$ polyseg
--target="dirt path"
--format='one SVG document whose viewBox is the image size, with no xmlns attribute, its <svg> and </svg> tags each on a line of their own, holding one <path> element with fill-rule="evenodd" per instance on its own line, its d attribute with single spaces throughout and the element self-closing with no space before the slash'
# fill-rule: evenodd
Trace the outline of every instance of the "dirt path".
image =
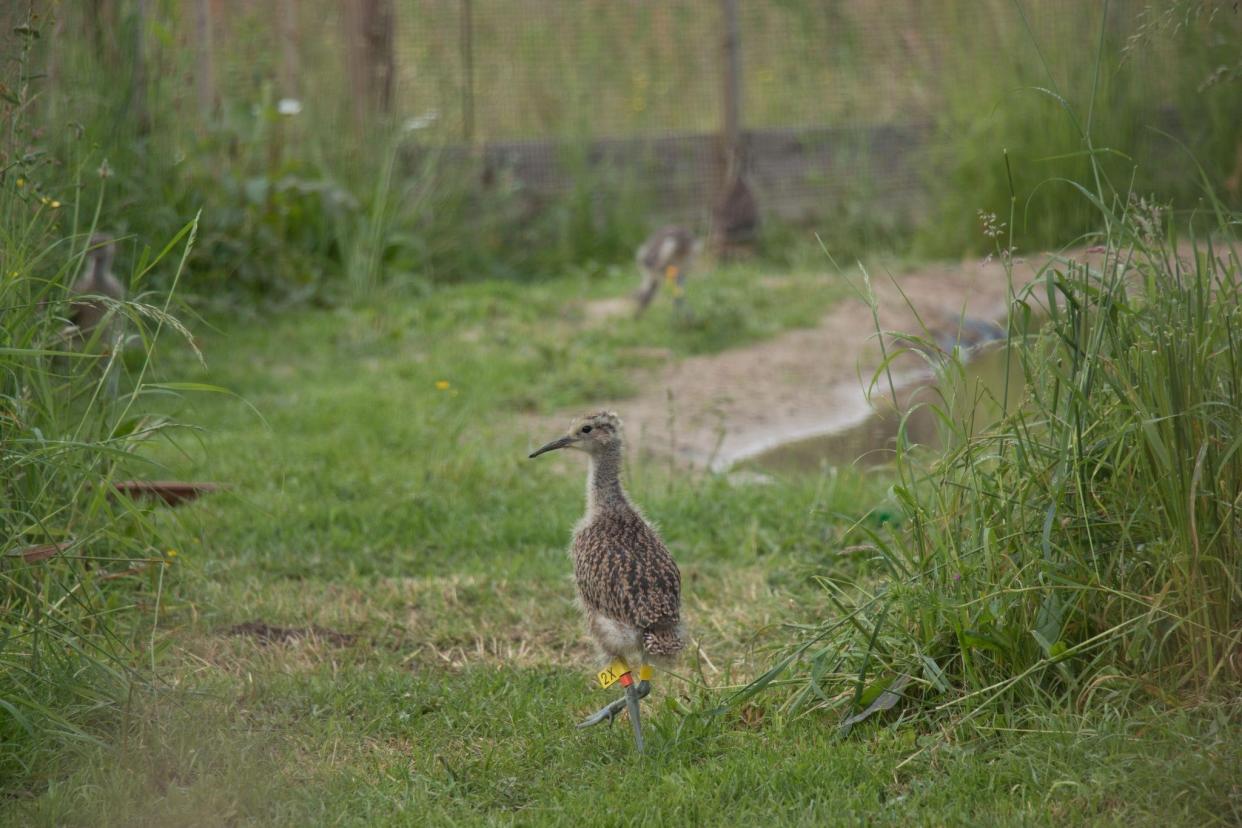
<svg viewBox="0 0 1242 828">
<path fill-rule="evenodd" d="M 859 422 L 871 412 L 862 390 L 881 358 L 871 311 L 860 297 L 837 304 L 814 328 L 791 331 L 753 346 L 668 363 L 642 379 L 640 396 L 606 404 L 623 415 L 631 445 L 643 454 L 667 457 L 670 452 L 686 464 L 721 468 L 783 442 L 833 432 Z M 884 330 L 954 338 L 963 317 L 1004 325 L 1009 284 L 1003 267 L 996 261 L 975 261 L 954 265 L 937 265 L 899 273 L 871 272 L 871 277 L 878 304 L 880 324 Z M 1028 283 L 1046 256 L 1015 261 L 1014 279 L 1018 286 Z M 893 365 L 896 371 L 908 377 L 926 368 L 924 362 L 909 354 Z"/>
</svg>

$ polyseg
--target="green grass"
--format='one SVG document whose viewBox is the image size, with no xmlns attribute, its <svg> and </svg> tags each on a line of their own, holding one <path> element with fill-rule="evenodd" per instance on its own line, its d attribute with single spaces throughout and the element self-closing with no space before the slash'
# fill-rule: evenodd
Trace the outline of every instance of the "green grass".
<svg viewBox="0 0 1242 828">
<path fill-rule="evenodd" d="M 589 686 L 593 661 L 572 602 L 565 545 L 581 509 L 582 466 L 569 459 L 533 465 L 524 456 L 549 426 L 521 411 L 575 410 L 632 384 L 637 364 L 573 366 L 579 356 L 641 343 L 694 354 L 812 319 L 837 295 L 819 279 L 796 275 L 788 288 L 803 299 L 766 308 L 768 323 L 678 329 L 664 308 L 606 333 L 573 309 L 606 293 L 581 280 L 561 280 L 522 294 L 502 285 L 460 287 L 352 310 L 304 310 L 259 322 L 223 322 L 199 339 L 209 367 L 197 376 L 188 354 L 163 368 L 236 390 L 255 408 L 216 395 L 179 404 L 205 431 L 180 452 L 157 451 L 161 474 L 224 481 L 234 486 L 160 524 L 179 541 L 154 635 L 159 656 L 154 686 L 133 696 L 122 721 L 94 731 L 103 743 L 64 750 L 45 775 L 10 793 L 0 818 L 45 825 L 254 822 L 264 824 L 697 823 L 726 818 L 743 823 L 1003 823 L 1199 824 L 1237 817 L 1235 768 L 1242 757 L 1237 705 L 1209 704 L 1177 710 L 1042 712 L 960 725 L 888 718 L 839 738 L 836 715 L 787 715 L 776 697 L 761 696 L 717 716 L 703 715 L 764 668 L 797 623 L 831 610 L 816 575 L 867 578 L 871 563 L 840 552 L 858 538 L 870 510 L 889 503 L 888 478 L 847 472 L 781 478 L 763 486 L 698 475 L 671 477 L 662 462 L 632 463 L 630 491 L 661 528 L 683 570 L 686 612 L 697 646 L 677 677 L 662 677 L 648 706 L 649 756 L 638 762 L 624 726 L 583 732 L 571 725 L 610 696 Z M 691 302 L 730 318 L 755 272 L 737 268 L 691 288 Z M 302 639 L 266 643 L 231 629 L 251 621 L 316 632 Z M 617 370 L 616 387 L 598 385 L 605 368 Z"/>
<path fill-rule="evenodd" d="M 80 274 L 103 194 L 85 183 L 82 166 L 53 173 L 50 159 L 29 149 L 36 133 L 27 116 L 31 100 L 29 52 L 23 47 L 6 62 L 6 70 L 22 80 L 5 90 L 0 146 L 0 787 L 6 794 L 45 773 L 68 747 L 89 743 L 97 729 L 115 720 L 128 695 L 142 683 L 143 660 L 152 655 L 139 633 L 162 598 L 163 558 L 159 530 L 142 510 L 110 490 L 122 461 L 145 444 L 157 442 L 177 426 L 171 419 L 152 416 L 154 397 L 163 402 L 177 391 L 153 383 L 151 367 L 159 350 L 185 332 L 168 312 L 168 293 L 156 300 L 146 293 L 146 275 L 152 268 L 169 271 L 169 283 L 175 286 L 194 235 L 191 221 L 159 252 L 144 251 L 139 268 L 115 272 L 129 289 L 128 301 L 107 301 L 109 321 L 81 340 L 65 331 L 71 309 L 69 288 Z M 76 180 L 75 197 L 50 195 L 47 180 L 67 175 Z M 123 360 L 109 341 L 113 333 L 122 333 L 134 342 Z"/>
<path fill-rule="evenodd" d="M 1232 812 L 1228 795 L 1242 751 L 1226 730 L 1238 722 L 1224 714 L 1218 723 L 1191 716 L 1112 718 L 1087 726 L 1074 717 L 1042 719 L 1039 733 L 993 733 L 965 741 L 906 728 L 877 730 L 865 738 L 839 742 L 822 722 L 767 720 L 753 727 L 735 718 L 677 735 L 667 712 L 651 717 L 650 753 L 636 762 L 626 731 L 575 732 L 571 713 L 589 700 L 582 677 L 564 669 L 414 671 L 365 653 L 303 652 L 246 658 L 255 678 L 217 683 L 213 698 L 190 705 L 158 704 L 128 748 L 109 757 L 107 766 L 61 783 L 22 814 L 35 824 L 213 824 L 223 821 L 293 824 L 405 825 L 709 823 L 725 815 L 742 823 L 817 824 L 1227 824 L 1237 819 L 1236 789 Z"/>
<path fill-rule="evenodd" d="M 1011 219 L 1021 254 L 1056 248 L 1099 229 L 1099 208 L 1080 196 L 1074 184 L 1106 179 L 1112 192 L 1156 193 L 1182 211 L 1206 206 L 1199 185 L 1199 166 L 1205 167 L 1221 198 L 1238 208 L 1238 192 L 1224 193 L 1220 184 L 1237 172 L 1237 143 L 1224 124 L 1237 122 L 1238 83 L 1212 81 L 1215 70 L 1236 62 L 1236 45 L 1242 37 L 1242 17 L 1213 17 L 1209 5 L 1191 0 L 1132 3 L 1116 0 L 1069 12 L 1053 4 L 1008 0 L 988 0 L 982 3 L 948 4 L 949 29 L 971 46 L 945 55 L 934 70 L 942 91 L 928 150 L 929 212 L 915 228 L 913 249 L 920 255 L 937 257 L 988 252 L 990 245 L 971 217 L 981 210 Z M 1181 144 L 1193 146 L 1193 157 L 1182 150 Z"/>
<path fill-rule="evenodd" d="M 109 312 L 124 320 L 123 329 L 136 343 L 124 361 L 109 355 L 99 343 L 101 332 L 80 346 L 63 338 L 66 289 L 80 267 L 88 235 L 63 236 L 60 228 L 31 216 L 9 186 L 0 188 L 0 243 L 4 248 L 0 309 L 5 324 L 0 329 L 0 776 L 18 778 L 39 773 L 67 745 L 90 740 L 89 730 L 113 718 L 140 678 L 148 649 L 138 632 L 162 600 L 163 530 L 129 499 L 116 497 L 110 489 L 127 457 L 178 428 L 175 421 L 152 412 L 177 391 L 152 381 L 149 372 L 157 351 L 178 335 L 178 323 L 161 308 L 136 299 L 113 303 Z"/>
<path fill-rule="evenodd" d="M 823 582 L 839 610 L 806 627 L 803 641 L 746 691 L 753 694 L 794 666 L 799 690 L 787 703 L 866 717 L 887 699 L 923 707 L 925 716 L 1006 717 L 1040 702 L 1056 707 L 1130 706 L 1150 696 L 1160 702 L 1228 694 L 1242 676 L 1237 654 L 1242 635 L 1242 548 L 1237 529 L 1242 493 L 1242 372 L 1236 331 L 1242 275 L 1236 240 L 1237 217 L 1215 195 L 1214 178 L 1184 149 L 1206 205 L 1181 229 L 1168 206 L 1112 183 L 1090 122 L 1097 98 L 1093 89 L 1083 118 L 1066 102 L 1066 120 L 1085 149 L 1088 176 L 1052 182 L 1071 188 L 1094 219 L 1097 262 L 1053 256 L 1025 288 L 1012 285 L 1006 355 L 1016 355 L 1026 379 L 1023 398 L 971 387 L 957 353 L 939 362 L 941 398 L 928 406 L 940 424 L 943 452 L 929 453 L 899 440 L 894 489 L 906 529 L 871 541 L 879 576 L 862 580 L 830 575 Z M 987 234 L 1012 277 L 1019 195 L 1011 189 L 1009 222 L 981 214 Z M 992 402 L 998 421 L 978 430 L 971 413 L 981 400 Z M 892 381 L 882 367 L 874 382 Z"/>
<path fill-rule="evenodd" d="M 1045 283 L 1071 308 L 1026 352 L 1040 406 L 918 468 L 783 476 L 764 484 L 686 473 L 633 454 L 628 484 L 681 563 L 694 650 L 676 675 L 662 676 L 648 707 L 649 755 L 636 761 L 625 727 L 579 733 L 571 724 L 610 696 L 590 687 L 593 660 L 572 601 L 565 547 L 581 508 L 582 467 L 571 458 L 525 461 L 564 415 L 633 393 L 658 361 L 738 347 L 814 321 L 847 291 L 843 281 L 802 271 L 758 287 L 759 267 L 732 266 L 691 284 L 692 319 L 674 320 L 665 300 L 642 321 L 598 314 L 634 286 L 628 259 L 648 216 L 641 181 L 588 170 L 582 112 L 602 131 L 711 123 L 686 105 L 712 72 L 669 66 L 677 81 L 645 75 L 664 47 L 653 40 L 612 59 L 619 22 L 667 35 L 694 25 L 708 43 L 712 22 L 681 4 L 650 14 L 589 3 L 553 31 L 583 45 L 593 69 L 547 105 L 480 113 L 480 135 L 569 134 L 576 186 L 531 216 L 524 192 L 502 179 L 484 199 L 470 170 L 459 176 L 432 162 L 403 176 L 392 134 L 368 133 L 366 153 L 341 134 L 334 38 L 306 65 L 307 117 L 279 118 L 264 27 L 239 17 L 242 36 L 217 38 L 222 75 L 248 77 L 207 123 L 186 111 L 184 14 L 126 0 L 109 5 L 124 39 L 89 46 L 86 18 L 65 8 L 62 28 L 20 10 L 0 37 L 7 62 L 0 161 L 0 524 L 0 822 L 21 824 L 802 823 L 1210 824 L 1242 822 L 1237 664 L 1237 264 L 1171 270 L 1128 203 L 1090 204 L 1049 176 L 1129 178 L 1132 165 L 1101 144 L 1136 145 L 1178 197 L 1201 192 L 1161 148 L 1134 139 L 1161 103 L 1175 99 L 1215 182 L 1234 156 L 1234 82 L 1199 87 L 1203 69 L 1236 59 L 1234 18 L 1152 29 L 1129 57 L 1161 66 L 1160 72 L 1113 72 L 1131 20 L 1102 20 L 1105 36 L 1065 12 L 1020 23 L 1021 3 L 953 4 L 936 19 L 948 35 L 930 48 L 919 23 L 872 32 L 873 8 L 818 15 L 818 5 L 789 2 L 747 13 L 751 125 L 823 119 L 879 121 L 936 114 L 935 212 L 923 226 L 925 249 L 954 253 L 977 245 L 976 210 L 1000 212 L 1024 242 L 1038 244 L 1105 223 L 1112 254 L 1135 252 L 1146 281 L 1134 302 L 1109 278 L 1067 266 Z M 75 237 L 93 225 L 138 236 L 121 254 L 134 289 L 166 288 L 187 270 L 207 361 L 153 347 L 153 331 L 176 325 L 156 307 L 123 309 L 145 335 L 117 399 L 102 398 L 88 362 L 64 372 L 43 348 L 57 323 L 41 306 L 73 273 Z M 108 499 L 98 482 L 122 475 L 222 480 L 230 489 L 175 512 Z M 545 95 L 544 71 L 575 61 L 531 24 L 504 85 Z M 901 235 L 867 212 L 864 193 L 835 207 L 830 249 Z M 188 268 L 146 265 L 202 207 L 206 216 Z M 843 734 L 840 724 L 899 675 L 914 676 L 902 703 Z M 930 84 L 897 84 L 867 62 L 901 52 Z M 77 553 L 27 565 L 13 551 L 69 537 Z M 767 225 L 765 247 L 796 263 L 789 227 Z M 141 40 L 151 61 L 146 84 L 134 95 L 132 46 Z M 1092 112 L 1110 117 L 1050 124 L 1045 105 Z M 256 295 L 303 308 L 263 317 L 245 308 Z M 778 673 L 768 669 L 809 635 L 819 642 Z M 43 95 L 37 56 L 60 84 Z M 1008 101 L 1015 84 L 1053 89 Z M 446 63 L 421 50 L 405 66 Z M 498 77 L 484 58 L 479 90 Z M 1104 179 L 1095 195 L 1130 191 Z M 41 131 L 24 119 L 37 98 Z M 150 130 L 133 116 L 145 96 Z"/>
<path fill-rule="evenodd" d="M 1226 240 L 1177 249 L 1134 205 L 1111 226 L 1100 264 L 1056 260 L 1014 299 L 1012 351 L 1027 377 L 1024 391 L 1002 411 L 1003 394 L 960 381 L 941 383 L 960 397 L 934 402 L 947 450 L 934 454 L 911 447 L 898 453 L 895 494 L 904 531 L 868 540 L 875 567 L 864 580 L 830 572 L 824 581 L 838 608 L 813 626 L 783 666 L 796 665 L 798 691 L 789 705 L 858 713 L 901 676 L 903 700 L 933 718 L 947 710 L 969 717 L 1009 715 L 1039 701 L 1062 707 L 1215 696 L 1237 686 L 1242 592 L 1238 585 L 1242 418 L 1236 325 L 1240 287 L 1238 259 Z M 998 421 L 978 430 L 953 410 L 975 411 L 962 397 L 996 406 Z M 964 374 L 960 361 L 946 360 L 941 369 L 949 378 Z"/>
</svg>

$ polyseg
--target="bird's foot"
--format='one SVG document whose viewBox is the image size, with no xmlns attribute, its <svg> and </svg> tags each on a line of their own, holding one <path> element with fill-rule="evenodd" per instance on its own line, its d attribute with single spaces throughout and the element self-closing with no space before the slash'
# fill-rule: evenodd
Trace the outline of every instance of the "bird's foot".
<svg viewBox="0 0 1242 828">
<path fill-rule="evenodd" d="M 585 719 L 576 726 L 580 728 L 586 728 L 606 721 L 611 725 L 616 716 L 624 709 L 628 712 L 638 752 L 644 752 L 644 743 L 641 726 L 641 718 L 639 702 L 650 693 L 651 687 L 649 680 L 643 680 L 626 686 L 624 695 Z"/>
<path fill-rule="evenodd" d="M 606 721 L 611 725 L 613 720 L 626 706 L 626 697 L 623 696 L 615 700 L 595 713 L 585 719 L 576 726 L 579 728 L 586 728 L 600 723 Z"/>
</svg>

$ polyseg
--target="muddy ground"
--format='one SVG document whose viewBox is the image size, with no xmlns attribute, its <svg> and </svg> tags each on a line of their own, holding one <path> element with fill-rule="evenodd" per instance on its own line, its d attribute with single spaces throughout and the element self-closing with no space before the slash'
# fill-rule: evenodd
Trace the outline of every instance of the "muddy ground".
<svg viewBox="0 0 1242 828">
<path fill-rule="evenodd" d="M 780 444 L 843 429 L 864 420 L 873 410 L 864 392 L 882 358 L 873 313 L 864 298 L 862 272 L 824 275 L 825 281 L 847 279 L 858 288 L 857 296 L 836 304 L 816 327 L 790 331 L 765 342 L 710 355 L 668 361 L 639 379 L 640 394 L 629 399 L 600 402 L 623 416 L 631 449 L 649 456 L 670 457 L 692 466 L 722 468 Z M 1011 285 L 1005 269 L 996 259 L 919 267 L 903 271 L 869 270 L 881 329 L 950 343 L 970 338 L 962 325 L 1005 324 Z M 909 352 L 892 363 L 896 379 L 910 381 L 927 373 L 927 362 Z M 1046 255 L 1014 260 L 1013 289 L 1022 289 L 1048 260 Z M 623 301 L 607 300 L 588 310 L 588 319 L 600 322 L 629 308 Z M 557 419 L 560 426 L 575 412 L 566 412 Z M 1099 257 L 1082 251 L 1074 258 Z M 760 291 L 766 282 L 760 278 L 755 287 Z"/>
</svg>

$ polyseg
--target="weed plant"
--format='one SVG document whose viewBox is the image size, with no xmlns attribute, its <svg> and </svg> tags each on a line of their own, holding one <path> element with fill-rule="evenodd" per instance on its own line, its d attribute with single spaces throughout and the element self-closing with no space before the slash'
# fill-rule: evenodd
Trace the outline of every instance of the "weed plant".
<svg viewBox="0 0 1242 828">
<path fill-rule="evenodd" d="M 806 640 L 745 692 L 770 684 L 793 663 L 800 667 L 789 706 L 836 709 L 847 725 L 906 700 L 907 710 L 1000 720 L 1032 705 L 1077 710 L 1142 702 L 1164 705 L 1206 697 L 1242 680 L 1238 654 L 1242 628 L 1242 359 L 1237 334 L 1242 316 L 1242 273 L 1232 232 L 1237 220 L 1219 206 L 1191 221 L 1189 238 L 1180 238 L 1169 212 L 1130 194 L 1111 198 L 1103 175 L 1097 191 L 1076 187 L 1099 214 L 1097 258 L 1054 257 L 1032 283 L 1014 294 L 1008 348 L 1020 361 L 1027 381 L 1021 403 L 1004 411 L 1004 393 L 990 400 L 1003 414 L 995 426 L 979 429 L 969 416 L 980 406 L 943 396 L 931 405 L 942 426 L 943 455 L 899 444 L 893 495 L 901 507 L 901 530 L 886 534 L 861 527 L 873 548 L 874 578 L 822 580 L 841 613 L 808 629 Z M 958 355 L 941 363 L 941 388 L 979 396 Z"/>
<path fill-rule="evenodd" d="M 929 211 L 914 230 L 915 255 L 939 257 L 990 252 L 972 219 L 978 209 L 1005 216 L 1016 193 L 1015 230 L 1026 252 L 1055 249 L 1098 228 L 1099 213 L 1069 182 L 1090 181 L 1099 169 L 1140 192 L 1155 192 L 1182 209 L 1199 203 L 1198 162 L 1218 184 L 1240 176 L 1237 134 L 1239 77 L 1226 71 L 1236 60 L 1242 37 L 1242 15 L 1195 0 L 1166 0 L 1140 3 L 1116 2 L 1093 5 L 1084 26 L 1084 9 L 1076 4 L 1047 4 L 1008 0 L 986 0 L 938 5 L 962 48 L 935 55 L 924 71 L 939 78 L 940 98 L 926 160 Z M 1233 209 L 1239 207 L 1237 183 L 1216 189 Z M 1191 146 L 1194 158 L 1178 150 L 1179 142 Z M 1083 142 L 1084 132 L 1092 135 L 1092 151 Z"/>
<path fill-rule="evenodd" d="M 741 695 L 747 697 L 798 664 L 789 706 L 836 709 L 846 728 L 904 701 L 913 715 L 941 712 L 1013 722 L 1017 711 L 1047 705 L 1063 710 L 1196 699 L 1242 680 L 1238 646 L 1242 638 L 1242 366 L 1238 338 L 1242 284 L 1234 231 L 1238 219 L 1215 197 L 1214 177 L 1190 160 L 1208 207 L 1187 219 L 1134 191 L 1112 184 L 1113 151 L 1099 147 L 1092 129 L 1107 49 L 1101 34 L 1085 118 L 1065 98 L 1048 66 L 1045 95 L 1065 108 L 1065 131 L 1079 143 L 1083 177 L 1057 180 L 1093 216 L 1092 257 L 1054 256 L 1031 283 L 1012 294 L 1007 349 L 1021 362 L 1026 385 L 1020 404 L 1008 406 L 1009 388 L 989 399 L 1001 418 L 983 429 L 974 420 L 985 391 L 970 383 L 959 352 L 939 362 L 941 397 L 928 405 L 941 425 L 944 454 L 921 450 L 900 434 L 893 497 L 902 505 L 901 530 L 885 534 L 859 527 L 871 540 L 877 577 L 855 581 L 826 577 L 823 582 L 841 613 L 806 629 L 807 638 Z M 1012 276 L 1012 259 L 1022 207 L 1010 173 L 1008 222 L 981 210 L 985 233 Z M 882 384 L 889 375 L 883 366 L 872 381 Z"/>
<path fill-rule="evenodd" d="M 142 681 L 155 656 L 148 646 L 161 609 L 166 567 L 175 557 L 151 513 L 111 491 L 119 464 L 143 444 L 158 439 L 175 426 L 169 419 L 150 414 L 154 398 L 177 393 L 176 386 L 151 382 L 149 369 L 163 340 L 186 332 L 168 312 L 169 298 L 148 292 L 149 274 L 164 268 L 175 285 L 193 240 L 193 223 L 185 226 L 161 252 L 141 251 L 126 282 L 131 300 L 106 302 L 109 315 L 123 319 L 129 345 L 124 354 L 96 332 L 81 345 L 65 333 L 68 288 L 82 267 L 88 239 L 103 209 L 105 181 L 94 173 L 98 165 L 78 164 L 73 187 L 61 189 L 27 117 L 34 101 L 29 31 L 18 33 L 7 65 L 0 154 L 0 793 L 17 796 L 38 788 L 64 757 L 66 746 L 95 741 L 120 713 L 135 681 Z"/>
</svg>

